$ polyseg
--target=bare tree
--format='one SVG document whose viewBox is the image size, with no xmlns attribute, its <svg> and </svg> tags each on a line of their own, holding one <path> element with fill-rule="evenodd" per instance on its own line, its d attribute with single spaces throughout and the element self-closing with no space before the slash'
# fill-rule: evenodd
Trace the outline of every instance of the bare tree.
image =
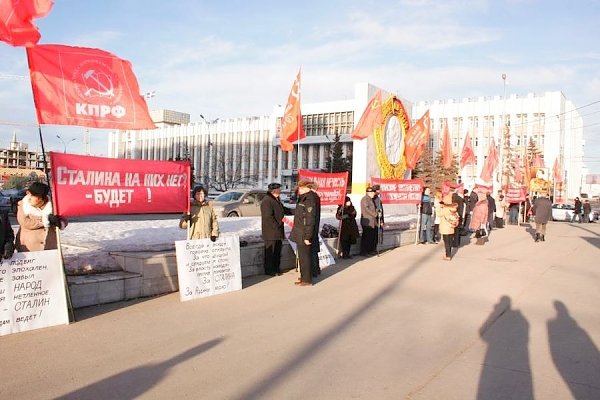
<svg viewBox="0 0 600 400">
<path fill-rule="evenodd" d="M 248 164 L 244 164 L 243 160 L 250 160 L 250 155 L 247 149 L 242 152 L 241 147 L 229 145 L 228 147 L 218 146 L 215 150 L 213 155 L 214 159 L 214 173 L 209 185 L 219 191 L 226 191 L 241 186 L 255 186 L 258 181 L 258 173 L 249 173 Z M 236 160 L 234 163 L 234 153 L 236 153 Z"/>
</svg>

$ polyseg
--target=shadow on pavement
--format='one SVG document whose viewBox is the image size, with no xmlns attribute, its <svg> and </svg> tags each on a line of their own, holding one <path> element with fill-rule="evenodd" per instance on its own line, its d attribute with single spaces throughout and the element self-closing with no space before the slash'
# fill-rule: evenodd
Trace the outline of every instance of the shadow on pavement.
<svg viewBox="0 0 600 400">
<path fill-rule="evenodd" d="M 480 377 L 477 396 L 477 400 L 500 399 L 517 399 L 524 400 L 533 399 L 533 384 L 530 366 L 528 346 L 529 336 L 529 324 L 520 311 L 511 308 L 511 298 L 503 295 L 494 307 L 488 318 L 480 328 L 479 333 L 483 341 L 487 343 L 487 348 Z"/>
<path fill-rule="evenodd" d="M 368 314 L 371 309 L 375 308 L 395 290 L 405 280 L 418 270 L 424 260 L 433 256 L 430 252 L 417 260 L 402 272 L 398 277 L 392 280 L 376 294 L 366 301 L 351 314 L 346 318 L 335 325 L 327 332 L 315 338 L 302 346 L 299 345 L 299 350 L 286 362 L 274 368 L 273 372 L 261 378 L 257 379 L 258 383 L 243 391 L 238 395 L 233 398 L 237 399 L 258 399 L 269 398 L 268 393 L 274 388 L 280 385 L 284 385 L 288 376 L 292 376 L 298 370 L 310 362 L 313 357 L 328 346 L 345 331 L 353 327 L 360 318 Z M 341 268 L 346 268 L 357 262 L 364 260 L 362 257 L 356 257 L 346 266 L 341 266 Z"/>
<path fill-rule="evenodd" d="M 217 338 L 199 345 L 162 362 L 150 364 L 130 369 L 84 387 L 59 397 L 56 399 L 130 399 L 137 398 L 142 395 L 156 385 L 168 374 L 170 369 L 209 350 L 223 341 L 225 338 Z"/>
<path fill-rule="evenodd" d="M 170 293 L 166 293 L 160 295 L 115 302 L 116 303 L 109 303 L 94 305 L 86 307 L 78 308 L 74 310 L 75 317 L 75 321 L 71 321 L 71 323 L 75 322 L 79 322 L 87 319 L 92 318 L 124 308 L 128 307 L 158 298 L 164 296 L 172 294 Z"/>
<path fill-rule="evenodd" d="M 550 350 L 553 361 L 556 367 L 575 399 L 600 399 L 600 352 L 586 331 L 580 327 L 570 314 L 566 306 L 560 301 L 553 301 L 556 312 L 555 318 L 548 321 L 547 326 Z"/>
</svg>

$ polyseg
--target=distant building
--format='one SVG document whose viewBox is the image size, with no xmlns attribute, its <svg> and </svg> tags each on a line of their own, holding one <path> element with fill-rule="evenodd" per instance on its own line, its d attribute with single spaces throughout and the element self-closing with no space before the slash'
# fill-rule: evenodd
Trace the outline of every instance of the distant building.
<svg viewBox="0 0 600 400">
<path fill-rule="evenodd" d="M 42 171 L 43 167 L 41 167 L 38 161 L 38 151 L 29 151 L 28 144 L 19 142 L 17 140 L 16 132 L 14 132 L 8 148 L 0 148 L 0 180 L 2 183 L 9 179 L 12 176 L 30 176 L 33 174 L 40 176 L 44 175 Z"/>
<path fill-rule="evenodd" d="M 295 145 L 293 152 L 282 152 L 279 143 L 283 107 L 276 105 L 270 115 L 189 123 L 189 114 L 163 110 L 150 113 L 158 127 L 154 130 L 110 132 L 108 157 L 156 160 L 190 160 L 197 180 L 214 186 L 225 179 L 236 180 L 242 185 L 266 188 L 268 182 L 280 182 L 286 190 L 292 190 L 295 184 L 298 168 L 325 171 L 333 137 L 336 132 L 340 135 L 344 156 L 352 156 L 353 142 L 350 135 L 369 100 L 369 94 L 378 89 L 366 83 L 355 84 L 355 97 L 348 100 L 302 104 L 303 121 L 307 137 L 300 141 L 300 155 Z M 468 166 L 459 173 L 461 178 L 469 187 L 479 177 L 491 138 L 495 138 L 500 150 L 504 114 L 511 130 L 511 145 L 519 152 L 531 137 L 543 152 L 546 167 L 551 168 L 556 157 L 562 159 L 565 170 L 568 196 L 574 198 L 580 191 L 584 167 L 582 161 L 584 141 L 582 119 L 574 105 L 560 92 L 549 92 L 541 95 L 531 94 L 524 96 L 511 95 L 505 99 L 499 96 L 474 98 L 459 100 L 439 100 L 413 103 L 401 100 L 413 123 L 429 108 L 432 122 L 431 148 L 439 149 L 439 139 L 443 121 L 447 122 L 452 139 L 454 153 L 459 154 L 463 146 L 466 132 L 470 130 L 477 162 L 474 168 Z M 495 187 L 499 188 L 500 174 L 496 174 Z M 377 160 L 365 160 L 369 164 Z"/>
</svg>

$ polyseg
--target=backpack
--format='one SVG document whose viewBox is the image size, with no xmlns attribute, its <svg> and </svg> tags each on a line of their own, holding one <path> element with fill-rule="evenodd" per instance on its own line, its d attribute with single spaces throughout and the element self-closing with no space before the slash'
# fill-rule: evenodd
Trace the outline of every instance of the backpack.
<svg viewBox="0 0 600 400">
<path fill-rule="evenodd" d="M 457 213 L 452 213 L 448 215 L 447 215 L 444 217 L 445 219 L 449 224 L 452 228 L 456 228 L 459 224 L 459 217 Z"/>
</svg>

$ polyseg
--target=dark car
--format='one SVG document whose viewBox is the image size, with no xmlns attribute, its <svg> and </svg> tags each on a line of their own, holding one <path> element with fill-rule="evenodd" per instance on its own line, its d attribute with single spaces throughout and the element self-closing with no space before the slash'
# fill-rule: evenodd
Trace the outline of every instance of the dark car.
<svg viewBox="0 0 600 400">
<path fill-rule="evenodd" d="M 0 195 L 6 197 L 10 198 L 10 208 L 13 213 L 16 213 L 17 205 L 19 201 L 23 199 L 24 196 L 25 198 L 26 193 L 26 189 L 6 189 L 1 191 L 0 190 Z"/>
</svg>

